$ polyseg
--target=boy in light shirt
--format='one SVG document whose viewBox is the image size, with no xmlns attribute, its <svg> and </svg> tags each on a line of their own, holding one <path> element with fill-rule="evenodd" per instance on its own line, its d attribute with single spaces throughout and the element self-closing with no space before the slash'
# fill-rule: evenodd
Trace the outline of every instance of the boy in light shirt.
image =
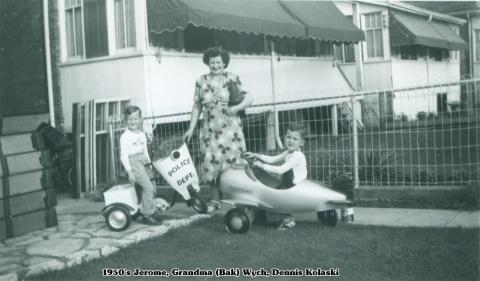
<svg viewBox="0 0 480 281">
<path fill-rule="evenodd" d="M 306 129 L 301 123 L 290 123 L 285 136 L 285 143 L 287 150 L 280 154 L 275 156 L 271 156 L 248 152 L 244 154 L 246 158 L 255 158 L 259 160 L 254 162 L 253 165 L 272 173 L 282 175 L 282 186 L 291 186 L 300 182 L 307 178 L 307 164 L 305 156 L 301 149 L 305 143 L 304 138 L 306 134 Z M 288 215 L 278 229 L 293 228 L 296 224 L 292 215 Z M 277 164 L 282 163 L 281 165 L 270 165 L 273 164 Z"/>
<path fill-rule="evenodd" d="M 156 220 L 152 217 L 156 210 L 154 199 L 154 185 L 150 179 L 146 166 L 150 165 L 151 161 L 148 152 L 146 135 L 141 129 L 141 124 L 142 120 L 140 107 L 134 106 L 128 106 L 125 110 L 125 117 L 127 125 L 127 129 L 122 134 L 120 138 L 120 155 L 121 161 L 128 175 L 129 181 L 132 183 L 138 183 L 142 188 L 141 206 L 140 211 L 143 216 L 144 222 L 148 224 L 155 224 Z"/>
</svg>

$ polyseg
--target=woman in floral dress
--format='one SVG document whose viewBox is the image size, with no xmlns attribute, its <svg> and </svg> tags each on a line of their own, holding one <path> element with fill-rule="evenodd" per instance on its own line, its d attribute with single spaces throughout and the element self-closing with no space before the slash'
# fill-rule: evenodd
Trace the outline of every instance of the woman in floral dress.
<svg viewBox="0 0 480 281">
<path fill-rule="evenodd" d="M 184 136 L 188 142 L 192 136 L 200 115 L 203 110 L 203 124 L 200 130 L 199 135 L 201 154 L 201 164 L 199 172 L 202 183 L 210 183 L 212 194 L 212 201 L 214 202 L 220 199 L 218 187 L 214 184 L 217 177 L 234 163 L 245 163 L 240 154 L 246 150 L 244 134 L 243 135 L 241 120 L 237 113 L 250 105 L 253 101 L 248 94 L 240 104 L 233 106 L 228 106 L 230 94 L 229 90 L 234 82 L 237 88 L 241 90 L 241 83 L 238 76 L 225 70 L 229 63 L 230 58 L 228 53 L 220 48 L 208 48 L 203 55 L 203 62 L 210 67 L 210 73 L 201 76 L 196 80 L 195 89 L 194 104 L 191 115 L 190 127 Z"/>
</svg>

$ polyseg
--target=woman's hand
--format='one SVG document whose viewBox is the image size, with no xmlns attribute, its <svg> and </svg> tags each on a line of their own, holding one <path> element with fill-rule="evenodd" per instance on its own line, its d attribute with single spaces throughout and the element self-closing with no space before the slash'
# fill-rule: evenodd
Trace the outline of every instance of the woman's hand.
<svg viewBox="0 0 480 281">
<path fill-rule="evenodd" d="M 225 109 L 225 113 L 229 116 L 233 116 L 237 114 L 238 111 L 240 111 L 238 107 L 239 106 L 232 106 L 230 107 L 229 107 Z"/>
<path fill-rule="evenodd" d="M 250 159 L 255 158 L 259 158 L 257 153 L 250 152 L 246 151 L 248 152 L 244 152 L 242 155 L 243 158 Z"/>
<path fill-rule="evenodd" d="M 191 139 L 193 135 L 193 130 L 190 129 L 184 134 L 183 139 L 186 140 L 184 141 L 188 143 Z"/>
</svg>

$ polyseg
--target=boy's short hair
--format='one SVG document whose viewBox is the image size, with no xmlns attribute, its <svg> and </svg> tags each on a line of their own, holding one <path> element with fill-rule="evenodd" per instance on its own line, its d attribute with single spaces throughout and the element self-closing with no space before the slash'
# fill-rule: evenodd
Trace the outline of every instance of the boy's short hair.
<svg viewBox="0 0 480 281">
<path fill-rule="evenodd" d="M 137 106 L 131 105 L 132 106 L 127 106 L 125 110 L 124 111 L 124 116 L 127 117 L 133 113 L 138 111 L 141 117 L 142 113 L 141 109 Z"/>
<path fill-rule="evenodd" d="M 307 131 L 305 127 L 302 123 L 297 122 L 293 122 L 288 124 L 287 130 L 289 130 L 293 132 L 299 132 L 300 135 L 303 140 L 306 137 L 307 133 Z"/>
<path fill-rule="evenodd" d="M 203 53 L 203 61 L 208 67 L 210 58 L 212 58 L 220 56 L 222 60 L 225 65 L 225 70 L 228 66 L 230 61 L 230 56 L 228 52 L 224 50 L 220 47 L 213 47 L 206 49 Z"/>
</svg>

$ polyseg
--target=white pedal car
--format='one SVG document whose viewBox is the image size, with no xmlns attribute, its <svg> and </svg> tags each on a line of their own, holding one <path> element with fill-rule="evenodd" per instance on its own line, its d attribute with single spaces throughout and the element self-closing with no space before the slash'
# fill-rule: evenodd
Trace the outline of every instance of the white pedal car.
<svg viewBox="0 0 480 281">
<path fill-rule="evenodd" d="M 220 188 L 223 199 L 221 202 L 235 206 L 227 212 L 225 216 L 225 225 L 228 232 L 235 233 L 246 233 L 251 227 L 251 225 L 259 211 L 288 214 L 292 213 L 313 212 L 317 212 L 317 217 L 320 222 L 328 226 L 336 226 L 338 218 L 336 209 L 347 208 L 351 206 L 353 202 L 347 200 L 345 195 L 330 189 L 324 186 L 320 183 L 309 180 L 305 180 L 293 186 L 281 186 L 280 180 L 259 168 L 248 165 L 237 165 L 227 170 L 221 175 L 220 182 Z M 346 213 L 344 210 L 342 214 L 350 216 L 353 221 L 353 209 Z"/>
</svg>

